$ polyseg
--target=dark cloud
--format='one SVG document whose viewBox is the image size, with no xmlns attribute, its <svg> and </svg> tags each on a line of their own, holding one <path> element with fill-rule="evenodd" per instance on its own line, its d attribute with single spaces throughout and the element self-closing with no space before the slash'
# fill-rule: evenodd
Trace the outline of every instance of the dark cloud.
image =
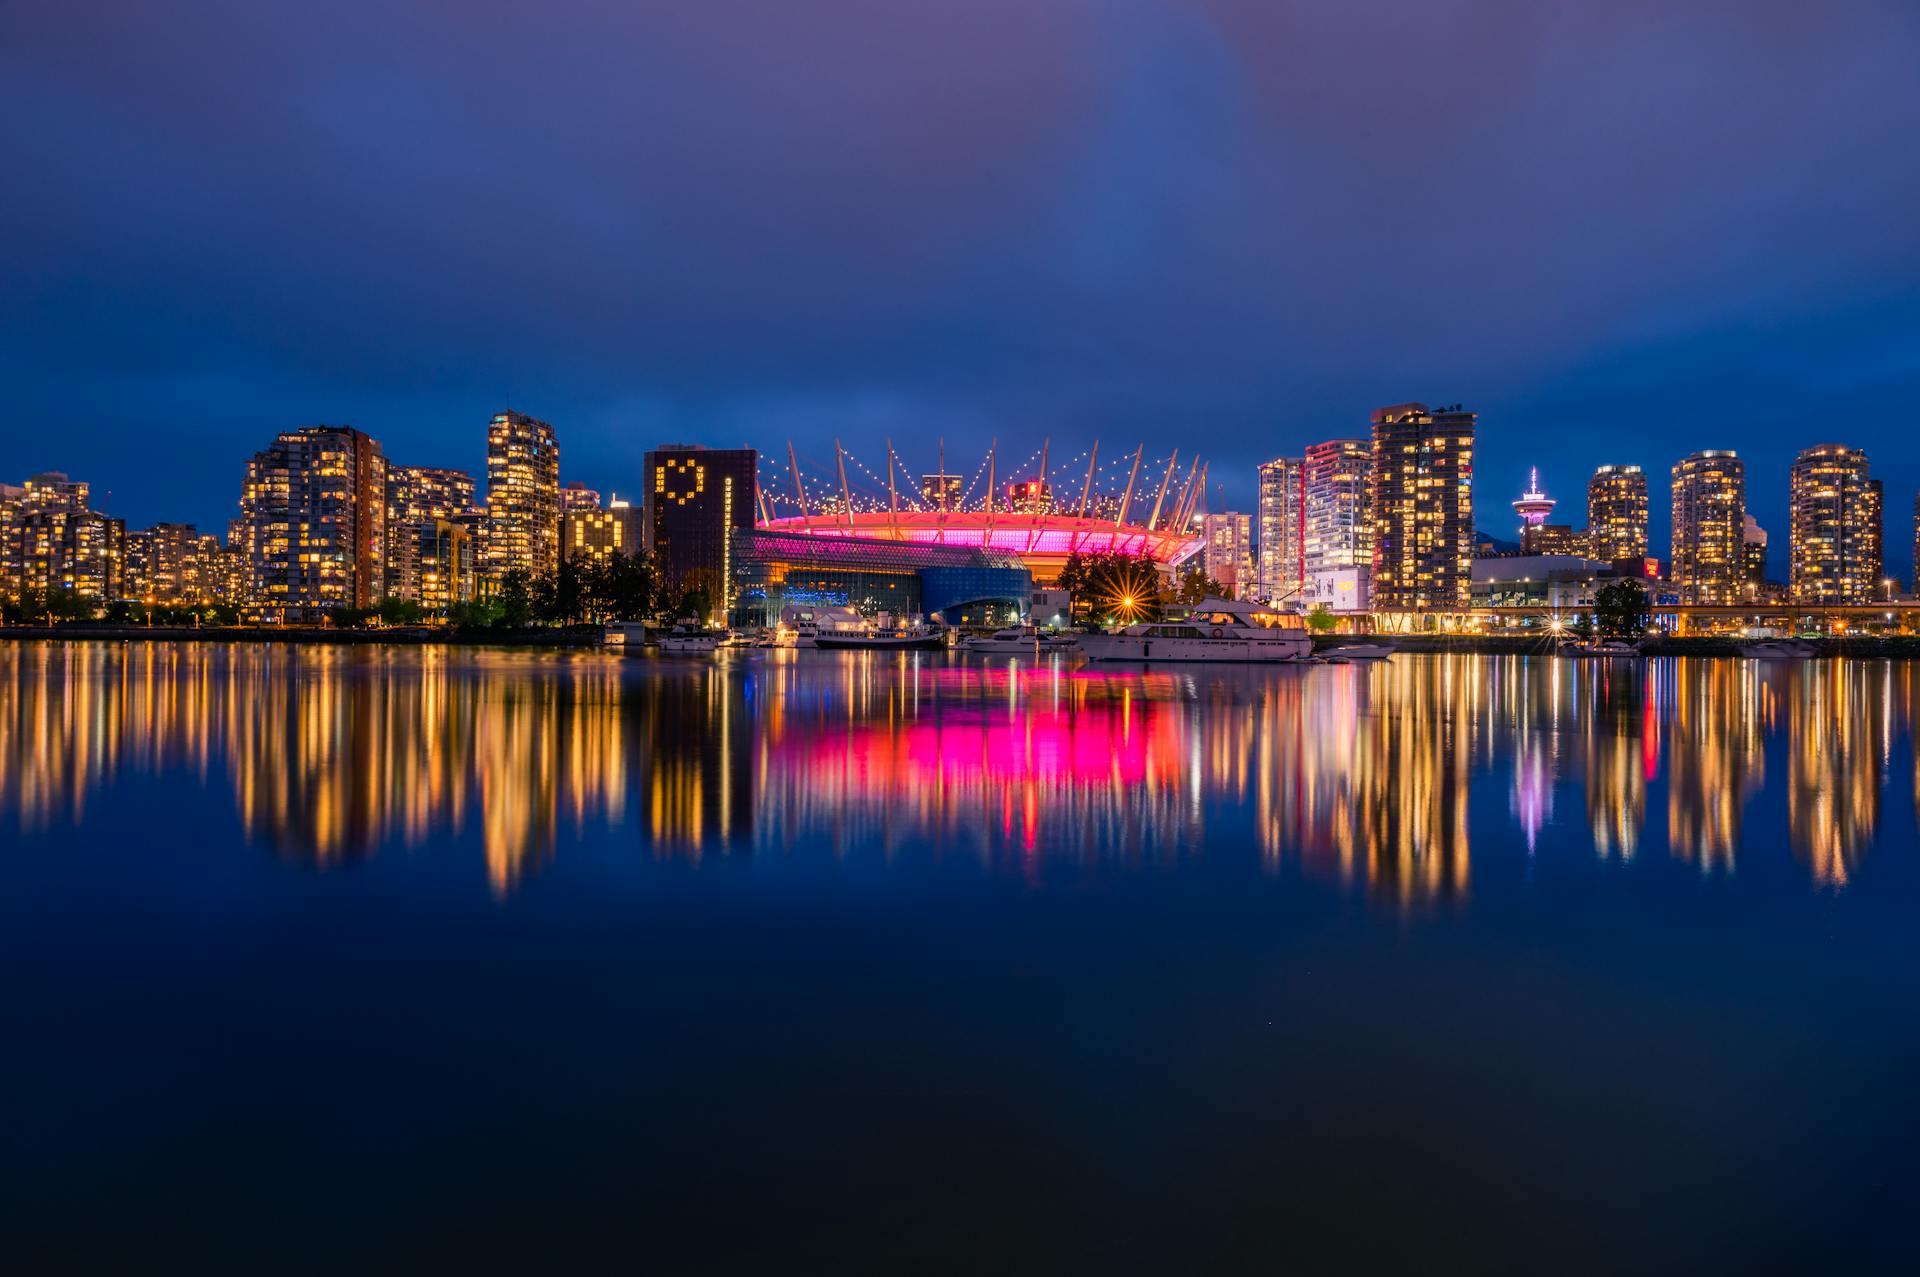
<svg viewBox="0 0 1920 1277">
<path fill-rule="evenodd" d="M 1757 513 L 1783 531 L 1785 467 L 1795 447 L 1832 437 L 1874 448 L 1898 515 L 1920 479 L 1901 415 L 1920 387 L 1920 165 L 1910 135 L 1920 112 L 1920 17 L 1909 3 L 1208 3 L 842 0 L 617 4 L 180 3 L 9 6 L 0 24 L 0 154 L 12 179 L 0 212 L 0 358 L 12 395 L 0 473 L 60 465 L 94 477 L 130 519 L 226 517 L 244 454 L 287 425 L 352 419 L 404 458 L 478 466 L 484 417 L 506 400 L 557 422 L 568 476 L 620 487 L 646 446 L 666 436 L 830 450 L 830 439 L 1033 438 L 1205 448 L 1231 502 L 1245 503 L 1254 461 L 1359 428 L 1371 406 L 1412 398 L 1465 402 L 1485 412 L 1481 501 L 1497 507 L 1531 462 L 1568 499 L 1598 461 L 1637 461 L 1656 474 L 1691 447 L 1736 446 L 1752 458 Z"/>
</svg>

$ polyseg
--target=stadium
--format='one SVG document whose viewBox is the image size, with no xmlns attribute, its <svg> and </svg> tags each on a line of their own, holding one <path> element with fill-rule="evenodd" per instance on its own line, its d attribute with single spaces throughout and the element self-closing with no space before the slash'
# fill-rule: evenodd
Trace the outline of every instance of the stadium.
<svg viewBox="0 0 1920 1277">
<path fill-rule="evenodd" d="M 1098 444 L 1054 467 L 1046 442 L 1031 456 L 1008 467 L 995 445 L 968 474 L 947 471 L 944 444 L 932 471 L 907 468 L 888 443 L 882 464 L 871 467 L 837 444 L 832 467 L 802 462 L 789 443 L 786 466 L 763 457 L 759 485 L 759 529 L 787 534 L 976 549 L 1017 555 L 1039 584 L 1054 582 L 1070 555 L 1117 552 L 1150 557 L 1165 568 L 1178 567 L 1200 550 L 1203 541 L 1194 527 L 1206 480 L 1206 468 L 1197 457 L 1146 459 L 1143 446 L 1101 463 Z"/>
</svg>

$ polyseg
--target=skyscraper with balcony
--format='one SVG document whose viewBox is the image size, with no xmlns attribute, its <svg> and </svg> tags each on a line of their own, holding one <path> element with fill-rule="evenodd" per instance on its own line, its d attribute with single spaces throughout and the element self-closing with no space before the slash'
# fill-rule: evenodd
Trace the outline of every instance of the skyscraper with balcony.
<svg viewBox="0 0 1920 1277">
<path fill-rule="evenodd" d="M 1733 450 L 1708 450 L 1689 455 L 1672 467 L 1672 540 L 1670 579 L 1683 604 L 1731 604 L 1742 600 L 1745 574 L 1744 542 L 1745 510 L 1744 464 Z"/>
<path fill-rule="evenodd" d="M 1879 483 L 1871 476 L 1866 452 L 1837 444 L 1822 444 L 1800 452 L 1790 473 L 1789 588 L 1792 602 L 1810 605 L 1845 605 L 1873 602 L 1880 590 L 1882 577 L 1882 496 Z"/>
<path fill-rule="evenodd" d="M 1763 599 L 1767 580 L 1767 566 L 1769 543 L 1769 535 L 1750 512 L 1744 518 L 1742 545 L 1744 598 L 1758 600 Z"/>
<path fill-rule="evenodd" d="M 1382 408 L 1372 415 L 1373 608 L 1378 611 L 1447 611 L 1463 609 L 1470 603 L 1473 538 L 1473 455 L 1478 415 L 1456 405 L 1438 410 L 1417 402 Z"/>
<path fill-rule="evenodd" d="M 474 597 L 473 567 L 476 482 L 470 474 L 460 469 L 418 466 L 390 466 L 387 492 L 389 549 L 386 573 L 388 595 L 437 610 Z"/>
<path fill-rule="evenodd" d="M 1201 521 L 1205 573 L 1219 583 L 1231 598 L 1249 597 L 1257 584 L 1253 553 L 1252 517 L 1243 513 L 1203 514 Z"/>
<path fill-rule="evenodd" d="M 200 535 L 194 524 L 162 523 L 127 534 L 122 595 L 130 599 L 164 605 L 196 605 L 218 598 L 218 538 Z"/>
<path fill-rule="evenodd" d="M 1609 563 L 1629 559 L 1645 559 L 1649 549 L 1648 529 L 1650 506 L 1646 476 L 1638 465 L 1604 465 L 1597 468 L 1587 487 L 1587 522 L 1588 552 L 1594 559 Z"/>
<path fill-rule="evenodd" d="M 495 580 L 516 569 L 535 577 L 551 575 L 558 569 L 561 532 L 559 450 L 552 425 L 514 411 L 496 414 L 489 425 L 486 543 L 486 571 Z"/>
<path fill-rule="evenodd" d="M 123 594 L 125 531 L 123 522 L 89 508 L 90 485 L 56 471 L 30 476 L 22 485 L 0 484 L 0 589 L 11 596 L 22 590 L 62 591 L 103 603 Z"/>
<path fill-rule="evenodd" d="M 378 443 L 357 429 L 321 425 L 284 432 L 249 461 L 240 501 L 243 539 L 249 556 L 253 602 L 283 617 L 306 619 L 322 608 L 369 608 L 384 597 L 387 511 L 387 463 Z"/>
<path fill-rule="evenodd" d="M 1337 439 L 1308 446 L 1304 461 L 1305 514 L 1304 571 L 1309 578 L 1323 572 L 1347 568 L 1371 568 L 1373 532 L 1371 514 L 1372 448 L 1368 439 Z"/>
<path fill-rule="evenodd" d="M 601 507 L 602 499 L 599 491 L 588 487 L 582 482 L 574 481 L 561 488 L 559 495 L 562 514 L 577 510 L 595 510 Z"/>
<path fill-rule="evenodd" d="M 1305 548 L 1306 526 L 1305 459 L 1277 458 L 1259 466 L 1257 529 L 1258 533 L 1258 565 L 1256 593 L 1261 600 L 1278 604 L 1299 603 L 1306 583 Z"/>
</svg>

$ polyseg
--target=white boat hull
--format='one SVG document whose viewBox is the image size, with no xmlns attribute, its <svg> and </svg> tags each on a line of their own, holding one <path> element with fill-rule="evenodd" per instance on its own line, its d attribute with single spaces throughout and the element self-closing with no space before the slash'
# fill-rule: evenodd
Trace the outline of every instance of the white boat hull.
<svg viewBox="0 0 1920 1277">
<path fill-rule="evenodd" d="M 1304 634 L 1281 633 L 1271 638 L 1152 637 L 1131 635 L 1084 635 L 1078 645 L 1091 661 L 1259 663 L 1299 663 L 1311 656 L 1311 639 Z"/>
</svg>

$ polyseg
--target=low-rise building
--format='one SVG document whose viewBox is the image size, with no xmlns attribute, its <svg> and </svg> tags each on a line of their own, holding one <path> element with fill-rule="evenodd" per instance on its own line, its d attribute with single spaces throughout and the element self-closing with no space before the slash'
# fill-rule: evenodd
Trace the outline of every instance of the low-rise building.
<svg viewBox="0 0 1920 1277">
<path fill-rule="evenodd" d="M 1476 608 L 1522 607 L 1543 608 L 1555 611 L 1576 611 L 1592 607 L 1596 589 L 1621 575 L 1609 564 L 1575 555 L 1534 555 L 1473 560 L 1472 567 L 1472 605 Z"/>
</svg>

